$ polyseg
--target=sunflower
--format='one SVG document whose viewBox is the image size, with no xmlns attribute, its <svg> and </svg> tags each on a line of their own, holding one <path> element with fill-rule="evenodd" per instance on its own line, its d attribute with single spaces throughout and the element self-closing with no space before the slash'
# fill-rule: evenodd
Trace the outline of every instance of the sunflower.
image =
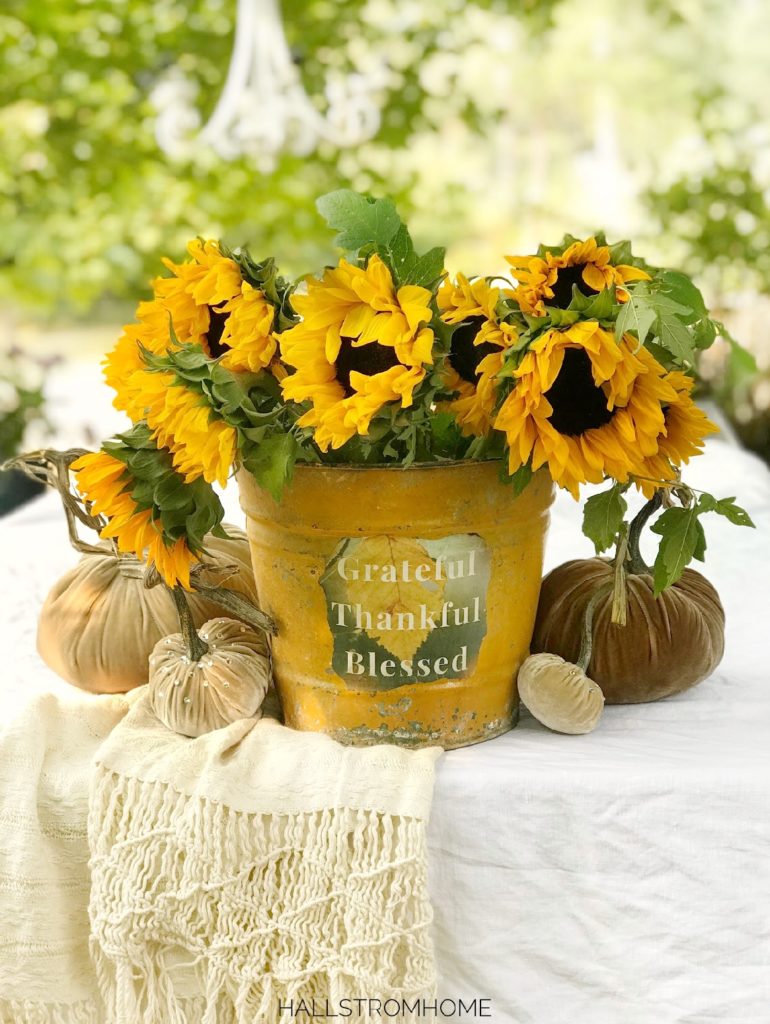
<svg viewBox="0 0 770 1024">
<path fill-rule="evenodd" d="M 195 302 L 200 305 L 217 306 L 239 293 L 242 279 L 241 271 L 235 261 L 221 254 L 218 241 L 196 239 L 188 243 L 187 250 L 192 259 L 175 268 L 168 258 L 163 261 L 175 275 L 183 279 Z"/>
<path fill-rule="evenodd" d="M 646 478 L 635 481 L 646 497 L 651 498 L 656 488 L 656 481 L 672 481 L 676 479 L 678 468 L 692 457 L 701 454 L 707 436 L 720 430 L 693 401 L 691 394 L 694 384 L 693 378 L 680 371 L 672 371 L 666 375 L 665 381 L 671 385 L 676 397 L 664 407 L 664 426 L 658 438 L 658 451 L 644 460 L 638 476 Z"/>
<path fill-rule="evenodd" d="M 141 509 L 131 496 L 133 480 L 124 462 L 104 452 L 84 454 L 72 463 L 71 468 L 75 474 L 77 487 L 93 514 L 104 516 L 109 521 L 99 534 L 102 538 L 115 540 L 119 551 L 133 553 L 139 560 L 155 566 L 168 586 L 173 587 L 179 584 L 189 591 L 191 566 L 198 561 L 183 537 L 171 544 L 164 538 L 160 522 L 154 519 L 152 509 Z"/>
<path fill-rule="evenodd" d="M 171 273 L 171 277 L 159 277 L 152 281 L 153 299 L 139 303 L 137 310 L 137 323 L 126 326 L 116 346 L 106 357 L 104 371 L 106 381 L 118 393 L 114 403 L 117 408 L 128 413 L 134 419 L 141 418 L 141 395 L 145 377 L 134 375 L 145 371 L 140 348 L 161 355 L 176 347 L 176 342 L 200 344 L 208 356 L 216 358 L 226 350 L 221 341 L 229 316 L 239 310 L 241 302 L 253 307 L 252 297 L 245 291 L 240 269 L 234 261 L 222 255 L 216 242 L 195 240 L 187 245 L 192 260 L 177 265 L 165 256 L 162 261 Z M 243 345 L 243 329 L 241 325 L 238 344 Z"/>
<path fill-rule="evenodd" d="M 154 299 L 138 304 L 137 323 L 128 325 L 104 365 L 105 381 L 117 391 L 113 404 L 136 422 L 146 419 L 159 445 L 170 449 L 175 466 L 188 482 L 202 475 L 207 482 L 225 483 L 235 457 L 237 436 L 235 430 L 212 414 L 203 397 L 179 385 L 174 373 L 150 371 L 143 358 L 143 350 L 162 356 L 184 344 L 199 344 L 210 359 L 225 354 L 222 362 L 232 370 L 258 370 L 271 359 L 276 347 L 271 331 L 274 310 L 261 293 L 243 280 L 236 262 L 222 255 L 216 242 L 196 240 L 188 244 L 190 260 L 179 265 L 166 258 L 162 261 L 173 276 L 153 280 Z"/>
<path fill-rule="evenodd" d="M 172 274 L 172 278 L 159 278 L 153 284 L 156 296 L 162 301 L 167 314 L 171 316 L 177 335 L 181 341 L 189 340 L 201 344 L 208 355 L 215 359 L 226 350 L 221 341 L 228 317 L 243 296 L 241 271 L 235 262 L 221 253 L 217 242 L 197 239 L 188 243 L 187 250 L 192 259 L 178 265 L 163 257 L 163 263 Z M 185 331 L 180 335 L 176 328 L 177 321 L 183 326 L 186 319 L 191 317 L 193 307 L 200 319 L 195 325 L 204 324 L 203 329 L 185 338 Z M 168 320 L 165 329 L 168 335 Z"/>
<path fill-rule="evenodd" d="M 623 284 L 636 280 L 650 280 L 650 275 L 636 267 L 622 264 L 613 266 L 610 262 L 610 248 L 605 245 L 598 245 L 594 236 L 584 241 L 575 241 L 559 255 L 546 250 L 543 256 L 509 256 L 505 258 L 512 267 L 519 284 L 511 293 L 525 314 L 545 316 L 545 305 L 563 308 L 569 307 L 574 284 L 585 295 L 595 294 L 614 285 L 618 300 L 625 303 L 629 295 Z"/>
<path fill-rule="evenodd" d="M 356 434 L 366 435 L 372 418 L 384 405 L 395 401 L 404 409 L 412 404 L 414 390 L 426 376 L 425 366 L 432 363 L 433 332 L 427 325 L 432 318 L 430 290 L 410 284 L 396 289 L 390 271 L 377 255 L 371 256 L 366 267 L 359 267 L 342 259 L 337 267 L 326 270 L 321 280 L 308 278 L 306 294 L 293 294 L 292 304 L 303 320 L 279 336 L 282 360 L 296 370 L 282 381 L 284 398 L 300 402 L 310 401 L 313 407 L 300 418 L 297 424 L 314 428 L 314 437 L 321 451 L 340 447 Z"/>
<path fill-rule="evenodd" d="M 270 365 L 277 348 L 277 342 L 273 330 L 276 309 L 267 299 L 263 292 L 244 281 L 239 294 L 230 299 L 220 309 L 228 317 L 219 343 L 227 350 L 221 359 L 221 365 L 234 372 L 249 372 L 256 373 Z"/>
<path fill-rule="evenodd" d="M 441 404 L 440 409 L 452 413 L 465 435 L 486 435 L 491 430 L 497 395 L 496 376 L 502 368 L 506 349 L 516 340 L 517 332 L 514 326 L 500 321 L 497 312 L 500 290 L 490 286 L 485 278 L 470 281 L 459 273 L 455 281 L 446 280 L 441 286 L 437 298 L 442 320 L 449 324 L 456 324 L 442 376 L 446 389 L 457 395 L 452 400 Z"/>
<path fill-rule="evenodd" d="M 145 419 L 158 446 L 169 449 L 174 467 L 188 484 L 200 476 L 209 483 L 217 482 L 224 487 L 237 454 L 237 430 L 215 416 L 204 396 L 190 390 L 181 384 L 173 372 L 145 371 L 143 379 L 141 396 L 142 410 L 136 419 Z"/>
<path fill-rule="evenodd" d="M 505 400 L 495 420 L 495 428 L 505 432 L 509 451 L 509 470 L 511 474 L 530 461 L 534 471 L 547 463 L 553 480 L 578 498 L 580 483 L 599 483 L 607 476 L 623 482 L 639 471 L 644 459 L 655 454 L 664 425 L 663 406 L 677 399 L 675 389 L 666 379 L 665 370 L 646 349 L 635 350 L 637 340 L 627 337 L 621 343 L 594 321 L 581 321 L 565 329 L 546 330 L 531 346 L 514 374 L 515 386 Z"/>
</svg>

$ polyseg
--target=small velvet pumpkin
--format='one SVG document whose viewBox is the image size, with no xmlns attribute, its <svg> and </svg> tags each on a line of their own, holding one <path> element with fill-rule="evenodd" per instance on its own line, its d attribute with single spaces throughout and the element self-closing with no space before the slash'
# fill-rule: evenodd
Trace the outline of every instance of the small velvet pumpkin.
<svg viewBox="0 0 770 1024">
<path fill-rule="evenodd" d="M 220 617 L 206 622 L 197 634 L 200 650 L 192 649 L 184 630 L 159 641 L 149 659 L 149 694 L 151 706 L 160 720 L 169 728 L 187 737 L 196 737 L 242 719 L 258 716 L 269 686 L 271 675 L 268 644 L 263 632 L 236 620 Z"/>
<path fill-rule="evenodd" d="M 517 682 L 520 698 L 535 718 L 552 731 L 574 735 L 584 734 L 592 731 L 600 720 L 604 705 L 604 698 L 600 689 L 577 664 L 569 663 L 557 655 L 542 653 L 527 657 L 519 670 Z"/>
<path fill-rule="evenodd" d="M 531 649 L 535 652 L 550 652 L 572 663 L 578 660 L 586 611 L 589 601 L 601 587 L 606 592 L 598 597 L 593 614 L 593 647 L 586 674 L 600 686 L 607 704 L 648 702 L 677 694 L 699 683 L 713 672 L 721 660 L 724 649 L 724 611 L 715 588 L 701 574 L 689 568 L 657 598 L 653 595 L 653 579 L 649 573 L 628 574 L 626 580 L 628 600 L 626 626 L 611 623 L 613 566 L 607 559 L 596 558 L 566 562 L 549 573 L 543 580 Z"/>
<path fill-rule="evenodd" d="M 47 596 L 38 619 L 37 649 L 45 663 L 67 681 L 80 688 L 96 693 L 124 692 L 147 682 L 148 658 L 158 641 L 178 628 L 179 621 L 173 600 L 166 586 L 144 587 L 145 566 L 132 556 L 118 555 L 112 544 L 103 542 L 81 555 L 79 562 L 59 579 Z M 207 558 L 214 570 L 202 573 L 202 580 L 212 585 L 219 583 L 257 605 L 257 597 L 246 533 L 225 523 L 228 539 L 208 535 L 206 540 Z M 222 612 L 222 606 L 208 597 L 194 593 L 188 596 L 194 623 L 198 625 Z M 229 566 L 235 570 L 229 576 L 215 570 Z"/>
</svg>

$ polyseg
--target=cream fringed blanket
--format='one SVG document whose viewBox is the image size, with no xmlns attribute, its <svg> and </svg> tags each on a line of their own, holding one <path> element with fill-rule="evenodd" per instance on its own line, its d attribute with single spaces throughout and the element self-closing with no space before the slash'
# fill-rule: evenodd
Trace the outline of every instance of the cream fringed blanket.
<svg viewBox="0 0 770 1024">
<path fill-rule="evenodd" d="M 425 828 L 432 792 L 435 751 L 409 752 L 392 747 L 345 748 L 320 735 L 292 732 L 272 720 L 243 721 L 194 741 L 178 737 L 157 723 L 142 694 L 98 749 L 92 774 L 89 814 L 91 956 L 104 1006 L 93 1016 L 85 1002 L 68 1014 L 35 1016 L 31 1005 L 24 1020 L 126 1024 L 239 1024 L 288 1020 L 312 1000 L 396 999 L 430 997 L 435 985 L 427 888 Z"/>
</svg>

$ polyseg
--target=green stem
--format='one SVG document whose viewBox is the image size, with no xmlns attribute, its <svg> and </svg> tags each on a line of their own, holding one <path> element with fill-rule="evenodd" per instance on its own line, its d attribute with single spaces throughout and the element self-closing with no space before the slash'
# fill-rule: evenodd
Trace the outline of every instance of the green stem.
<svg viewBox="0 0 770 1024">
<path fill-rule="evenodd" d="M 580 652 L 576 664 L 585 674 L 591 661 L 593 643 L 593 620 L 596 607 L 600 600 L 608 596 L 613 587 L 611 583 L 598 588 L 590 599 L 585 609 Z"/>
<path fill-rule="evenodd" d="M 193 661 L 199 661 L 209 650 L 208 645 L 202 640 L 195 627 L 187 600 L 181 587 L 177 586 L 172 589 L 172 593 L 178 613 L 182 633 L 187 643 L 189 657 Z"/>
<path fill-rule="evenodd" d="M 641 533 L 648 520 L 660 507 L 662 503 L 662 494 L 661 490 L 656 490 L 652 498 L 644 505 L 631 522 L 628 535 L 628 571 L 633 575 L 648 574 L 652 571 L 641 555 L 639 544 Z"/>
</svg>

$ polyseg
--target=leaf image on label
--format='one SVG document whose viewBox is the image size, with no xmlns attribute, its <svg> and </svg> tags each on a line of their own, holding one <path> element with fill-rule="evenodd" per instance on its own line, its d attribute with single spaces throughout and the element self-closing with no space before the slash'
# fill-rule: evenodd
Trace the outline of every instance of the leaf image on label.
<svg viewBox="0 0 770 1024">
<path fill-rule="evenodd" d="M 369 566 L 369 571 L 364 575 L 357 571 L 356 578 L 348 579 L 346 588 L 349 603 L 365 608 L 368 614 L 365 632 L 399 659 L 411 659 L 430 633 L 431 616 L 440 613 L 446 582 L 444 578 L 436 579 L 436 562 L 416 539 L 384 536 L 363 539 L 355 552 L 359 562 Z"/>
<path fill-rule="evenodd" d="M 486 600 L 491 571 L 490 554 L 485 541 L 477 534 L 458 534 L 429 539 L 387 535 L 345 538 L 340 541 L 319 580 L 325 597 L 333 650 L 329 670 L 357 689 L 387 690 L 410 684 L 462 678 L 473 670 L 487 629 Z"/>
</svg>

